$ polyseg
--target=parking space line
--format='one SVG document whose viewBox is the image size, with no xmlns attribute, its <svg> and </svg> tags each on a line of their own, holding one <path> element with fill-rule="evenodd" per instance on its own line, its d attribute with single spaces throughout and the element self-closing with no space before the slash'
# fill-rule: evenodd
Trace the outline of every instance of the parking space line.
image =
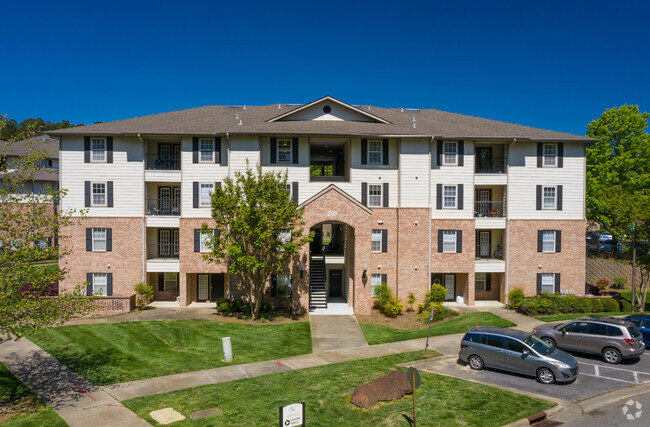
<svg viewBox="0 0 650 427">
<path fill-rule="evenodd" d="M 601 375 L 599 373 L 599 365 L 594 365 L 594 367 L 595 375 L 597 376 Z"/>
<path fill-rule="evenodd" d="M 638 371 L 610 366 L 604 365 L 594 364 L 582 362 L 577 362 L 580 364 L 592 366 L 594 366 L 597 371 L 599 367 L 606 368 L 604 369 L 609 369 L 621 371 L 633 373 L 639 373 L 645 375 L 650 375 L 650 372 Z"/>
<path fill-rule="evenodd" d="M 629 381 L 619 379 L 608 377 L 597 375 L 586 374 L 582 372 L 578 374 L 586 376 L 599 378 L 606 379 L 614 381 L 623 382 L 629 384 L 637 384 L 637 383 Z"/>
<path fill-rule="evenodd" d="M 638 376 L 636 371 L 633 371 L 635 382 L 638 384 L 639 383 Z"/>
</svg>

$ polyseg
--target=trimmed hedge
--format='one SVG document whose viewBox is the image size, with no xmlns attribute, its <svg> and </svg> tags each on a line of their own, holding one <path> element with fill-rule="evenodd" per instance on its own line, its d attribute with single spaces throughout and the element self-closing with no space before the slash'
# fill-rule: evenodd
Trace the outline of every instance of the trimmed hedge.
<svg viewBox="0 0 650 427">
<path fill-rule="evenodd" d="M 612 298 L 599 299 L 591 298 L 580 298 L 573 295 L 563 296 L 543 293 L 534 297 L 525 299 L 518 309 L 522 314 L 534 316 L 537 315 L 550 315 L 570 313 L 589 313 L 612 312 L 619 312 L 619 303 Z"/>
</svg>

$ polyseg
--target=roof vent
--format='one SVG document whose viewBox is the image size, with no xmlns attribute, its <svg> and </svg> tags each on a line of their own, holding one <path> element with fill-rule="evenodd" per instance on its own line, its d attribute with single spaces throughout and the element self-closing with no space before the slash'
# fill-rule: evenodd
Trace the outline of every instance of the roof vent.
<svg viewBox="0 0 650 427">
<path fill-rule="evenodd" d="M 278 104 L 278 109 L 281 109 L 281 104 Z"/>
<path fill-rule="evenodd" d="M 418 112 L 421 110 L 418 108 L 406 108 L 401 110 L 404 110 L 402 111 Z"/>
<path fill-rule="evenodd" d="M 237 113 L 235 118 L 238 119 L 239 119 L 239 114 Z"/>
<path fill-rule="evenodd" d="M 304 105 L 302 104 L 285 104 L 286 106 L 291 107 L 296 107 Z"/>
<path fill-rule="evenodd" d="M 371 106 L 368 106 L 368 110 L 370 111 L 371 110 Z"/>
<path fill-rule="evenodd" d="M 231 105 L 233 106 L 228 106 L 229 109 L 246 109 L 246 106 L 244 105 Z"/>
<path fill-rule="evenodd" d="M 404 108 L 401 108 L 401 112 L 404 112 Z"/>
<path fill-rule="evenodd" d="M 239 121 L 239 126 L 243 125 L 242 120 Z"/>
<path fill-rule="evenodd" d="M 414 115 L 413 120 L 414 123 L 416 120 Z"/>
</svg>

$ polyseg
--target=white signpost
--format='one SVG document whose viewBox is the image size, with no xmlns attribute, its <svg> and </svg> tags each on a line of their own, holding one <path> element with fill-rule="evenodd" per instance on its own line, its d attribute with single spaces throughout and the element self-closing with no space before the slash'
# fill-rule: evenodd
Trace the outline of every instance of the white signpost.
<svg viewBox="0 0 650 427">
<path fill-rule="evenodd" d="M 305 403 L 304 402 L 300 403 L 297 403 L 282 407 L 279 408 L 279 426 L 282 427 L 305 426 Z"/>
</svg>

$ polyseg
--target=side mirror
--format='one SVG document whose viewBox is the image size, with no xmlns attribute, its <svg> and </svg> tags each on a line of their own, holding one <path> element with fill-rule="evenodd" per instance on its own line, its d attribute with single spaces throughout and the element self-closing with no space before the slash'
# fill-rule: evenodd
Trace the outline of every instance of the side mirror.
<svg viewBox="0 0 650 427">
<path fill-rule="evenodd" d="M 529 356 L 531 353 L 528 349 L 524 349 L 523 352 L 523 353 L 525 356 Z"/>
</svg>

